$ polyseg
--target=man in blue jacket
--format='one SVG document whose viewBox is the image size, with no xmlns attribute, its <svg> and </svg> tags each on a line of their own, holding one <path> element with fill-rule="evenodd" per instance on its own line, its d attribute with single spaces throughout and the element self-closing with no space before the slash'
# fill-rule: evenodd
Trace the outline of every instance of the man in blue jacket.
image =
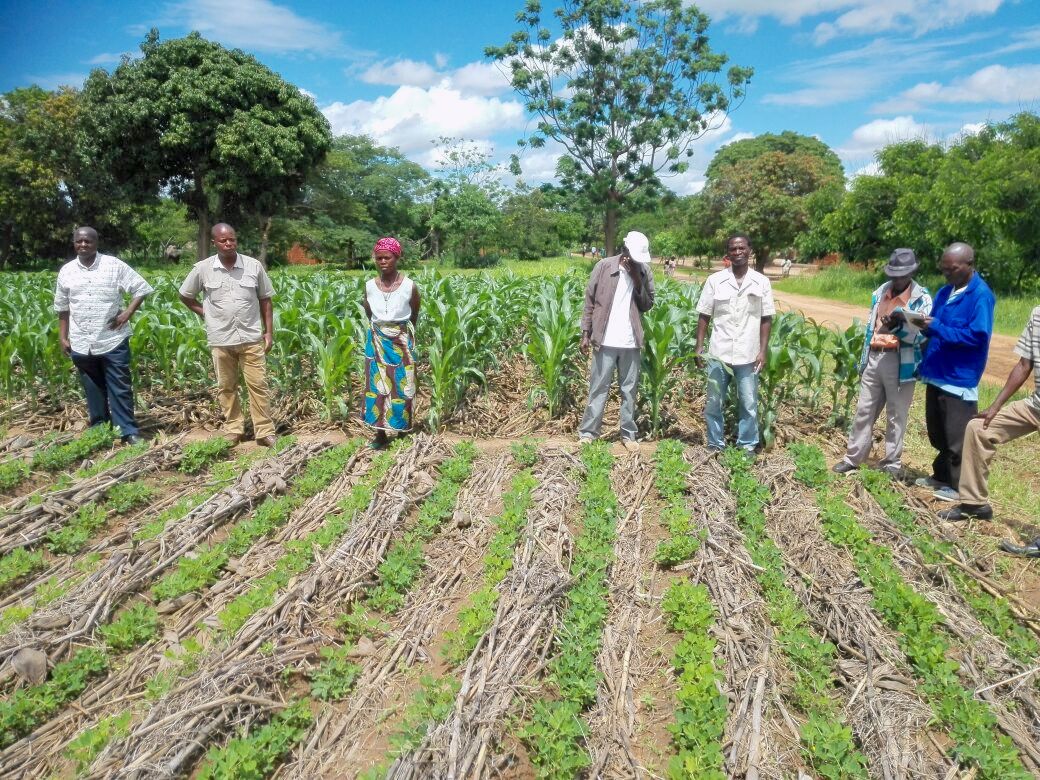
<svg viewBox="0 0 1040 780">
<path fill-rule="evenodd" d="M 930 476 L 919 479 L 915 484 L 933 489 L 936 498 L 957 502 L 963 441 L 967 424 L 978 412 L 978 385 L 985 368 L 993 326 L 995 296 L 975 269 L 975 253 L 970 245 L 958 242 L 947 247 L 942 256 L 940 270 L 948 283 L 938 291 L 922 332 L 929 339 L 918 371 L 926 387 L 926 423 L 930 442 L 937 451 Z"/>
</svg>

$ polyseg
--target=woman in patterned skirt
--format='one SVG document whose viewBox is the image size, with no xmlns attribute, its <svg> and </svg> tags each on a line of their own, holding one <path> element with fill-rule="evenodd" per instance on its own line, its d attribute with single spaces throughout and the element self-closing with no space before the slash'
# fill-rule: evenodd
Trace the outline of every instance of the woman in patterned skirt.
<svg viewBox="0 0 1040 780">
<path fill-rule="evenodd" d="M 377 432 L 370 447 L 381 450 L 387 443 L 387 432 L 406 432 L 412 429 L 413 400 L 416 390 L 414 351 L 414 333 L 420 309 L 420 293 L 414 282 L 397 271 L 397 264 L 402 252 L 401 244 L 395 238 L 385 237 L 375 244 L 373 254 L 379 274 L 365 284 L 364 308 L 372 324 L 366 336 L 365 355 L 366 381 L 362 413 L 363 422 Z"/>
</svg>

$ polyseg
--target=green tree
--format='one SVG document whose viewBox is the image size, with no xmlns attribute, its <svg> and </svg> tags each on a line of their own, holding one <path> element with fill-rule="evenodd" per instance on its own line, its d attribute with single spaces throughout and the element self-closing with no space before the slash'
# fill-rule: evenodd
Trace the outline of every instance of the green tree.
<svg viewBox="0 0 1040 780">
<path fill-rule="evenodd" d="M 777 251 L 793 246 L 800 235 L 809 228 L 811 218 L 821 219 L 824 208 L 837 206 L 843 186 L 843 174 L 840 161 L 830 149 L 816 139 L 804 137 L 804 142 L 796 142 L 796 134 L 785 132 L 779 136 L 771 135 L 738 141 L 724 147 L 717 153 L 723 157 L 720 163 L 713 159 L 706 172 L 707 183 L 703 193 L 704 225 L 719 245 L 733 233 L 745 233 L 750 237 L 756 259 L 756 267 L 761 273 L 769 260 Z"/>
<path fill-rule="evenodd" d="M 279 251 L 284 252 L 294 243 L 299 243 L 318 258 L 355 260 L 368 255 L 372 245 L 381 235 L 392 235 L 407 243 L 418 241 L 423 233 L 414 207 L 430 183 L 429 174 L 419 165 L 406 159 L 398 150 L 377 145 L 366 135 L 345 135 L 336 138 L 325 161 L 312 171 L 305 184 L 299 201 L 291 206 L 286 216 L 275 220 L 272 240 Z"/>
<path fill-rule="evenodd" d="M 564 0 L 554 15 L 563 34 L 557 39 L 543 21 L 540 1 L 528 0 L 517 17 L 519 28 L 506 45 L 484 49 L 488 57 L 510 67 L 512 87 L 525 99 L 527 109 L 539 117 L 537 129 L 525 143 L 538 148 L 551 139 L 565 150 L 557 168 L 564 182 L 585 193 L 600 209 L 607 254 L 614 251 L 619 214 L 628 197 L 640 188 L 659 185 L 658 175 L 684 172 L 691 142 L 718 123 L 735 99 L 742 98 L 751 70 L 732 66 L 725 75 L 726 86 L 717 82 L 728 57 L 712 51 L 707 37 L 708 17 L 680 0 Z"/>
<path fill-rule="evenodd" d="M 251 56 L 239 50 L 229 50 L 194 33 L 183 38 L 160 42 L 157 30 L 152 30 L 141 46 L 142 58 L 127 58 L 110 74 L 97 68 L 84 86 L 84 122 L 99 162 L 146 198 L 162 192 L 190 207 L 198 221 L 197 256 L 207 256 L 212 216 L 232 220 L 248 213 L 268 217 L 281 211 L 329 149 L 332 140 L 328 123 L 310 99 Z"/>
</svg>

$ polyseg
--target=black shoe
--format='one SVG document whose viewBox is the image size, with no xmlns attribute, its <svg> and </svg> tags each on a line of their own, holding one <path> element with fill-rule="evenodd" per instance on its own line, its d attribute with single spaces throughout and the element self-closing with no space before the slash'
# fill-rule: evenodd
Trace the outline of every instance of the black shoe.
<svg viewBox="0 0 1040 780">
<path fill-rule="evenodd" d="M 938 517 L 942 520 L 950 522 L 964 521 L 975 518 L 975 519 L 990 520 L 993 516 L 993 511 L 991 506 L 987 504 L 981 505 L 970 505 L 962 503 L 952 509 L 939 512 Z"/>
<path fill-rule="evenodd" d="M 1023 546 L 1012 543 L 1005 540 L 1000 543 L 1000 549 L 1009 553 L 1031 558 L 1040 558 L 1040 537 L 1037 537 L 1028 544 Z"/>
<path fill-rule="evenodd" d="M 851 464 L 844 460 L 843 460 L 836 463 L 831 469 L 834 473 L 841 474 L 846 474 L 858 469 L 858 466 Z"/>
<path fill-rule="evenodd" d="M 122 437 L 122 442 L 127 445 L 135 445 L 140 444 L 145 442 L 145 439 L 139 435 L 135 434 L 130 434 Z"/>
</svg>

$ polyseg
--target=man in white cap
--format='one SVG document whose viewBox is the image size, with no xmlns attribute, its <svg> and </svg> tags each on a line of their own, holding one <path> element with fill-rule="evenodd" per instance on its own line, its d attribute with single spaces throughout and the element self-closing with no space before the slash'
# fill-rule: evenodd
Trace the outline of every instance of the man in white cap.
<svg viewBox="0 0 1040 780">
<path fill-rule="evenodd" d="M 925 338 L 920 329 L 907 319 L 905 311 L 923 317 L 930 314 L 932 303 L 928 290 L 913 281 L 912 274 L 919 268 L 915 253 L 910 248 L 898 248 L 893 251 L 884 271 L 889 280 L 874 291 L 859 368 L 861 374 L 860 393 L 844 459 L 835 464 L 832 471 L 842 474 L 855 470 L 868 458 L 871 449 L 873 427 L 882 409 L 886 411 L 885 455 L 879 467 L 894 476 L 902 475 L 901 462 L 906 424 L 916 385 L 916 374 L 922 358 L 922 348 Z"/>
<path fill-rule="evenodd" d="M 766 360 L 766 351 L 775 309 L 770 282 L 766 276 L 749 267 L 751 248 L 748 237 L 734 234 L 727 242 L 727 255 L 731 266 L 709 276 L 702 290 L 697 309 L 699 314 L 696 336 L 695 359 L 698 366 L 704 366 L 703 345 L 709 321 L 714 323 L 708 350 L 707 371 L 707 397 L 705 409 L 708 449 L 718 452 L 725 448 L 724 404 L 731 376 L 737 382 L 738 424 L 737 446 L 749 452 L 754 452 L 759 442 L 759 431 L 757 419 L 758 392 L 758 376 Z"/>
<path fill-rule="evenodd" d="M 654 302 L 654 287 L 650 264 L 649 242 L 644 234 L 633 231 L 626 234 L 620 255 L 603 258 L 594 268 L 587 286 L 581 325 L 582 336 L 580 346 L 583 353 L 593 348 L 589 398 L 579 430 L 579 442 L 591 441 L 599 436 L 607 397 L 616 371 L 621 395 L 620 423 L 621 439 L 627 450 L 638 451 L 635 413 L 643 337 L 641 314 L 651 309 Z"/>
</svg>

